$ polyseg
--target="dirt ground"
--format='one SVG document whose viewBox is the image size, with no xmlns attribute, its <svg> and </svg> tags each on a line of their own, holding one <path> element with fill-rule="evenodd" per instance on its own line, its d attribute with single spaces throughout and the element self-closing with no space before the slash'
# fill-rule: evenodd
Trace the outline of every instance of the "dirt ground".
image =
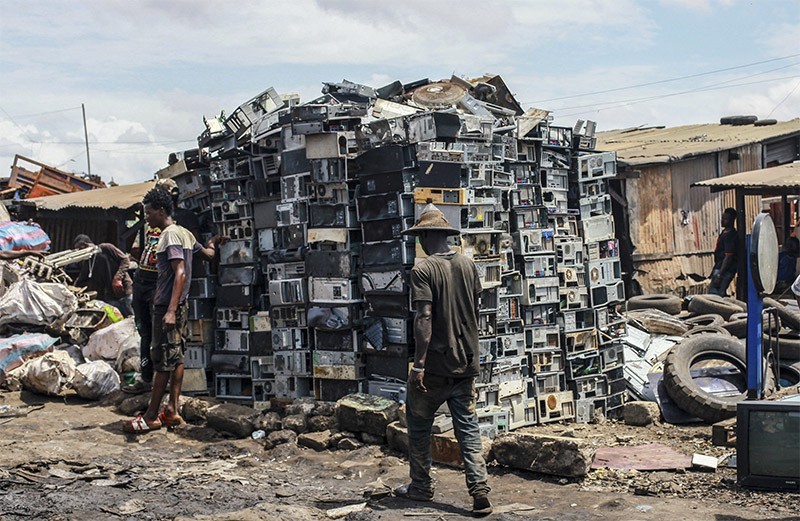
<svg viewBox="0 0 800 521">
<path fill-rule="evenodd" d="M 319 452 L 285 444 L 266 452 L 257 440 L 230 440 L 201 425 L 187 425 L 172 432 L 164 430 L 138 436 L 122 434 L 119 423 L 122 418 L 110 407 L 88 403 L 73 396 L 55 399 L 18 392 L 0 393 L 0 405 L 45 404 L 25 417 L 0 420 L 0 520 L 134 519 L 285 520 L 295 521 L 329 519 L 329 510 L 367 501 L 367 507 L 341 518 L 351 521 L 446 520 L 470 519 L 471 502 L 464 485 L 463 474 L 456 469 L 436 467 L 438 484 L 435 502 L 419 504 L 387 496 L 384 492 L 408 479 L 405 458 L 381 446 L 366 446 L 356 450 Z M 721 469 L 714 473 L 688 472 L 616 472 L 596 470 L 583 480 L 561 479 L 490 465 L 494 520 L 695 520 L 738 521 L 767 519 L 800 520 L 800 494 L 749 491 L 736 487 L 734 469 Z M 727 450 L 710 445 L 710 427 L 658 425 L 639 429 L 610 421 L 600 425 L 554 425 L 534 428 L 538 431 L 592 439 L 597 445 L 660 442 L 687 454 L 697 452 L 719 456 Z"/>
</svg>

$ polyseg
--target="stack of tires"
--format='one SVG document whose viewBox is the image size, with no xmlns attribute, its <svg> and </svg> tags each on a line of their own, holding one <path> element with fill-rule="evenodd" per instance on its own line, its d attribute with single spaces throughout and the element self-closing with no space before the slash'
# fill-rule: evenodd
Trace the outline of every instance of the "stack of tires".
<svg viewBox="0 0 800 521">
<path fill-rule="evenodd" d="M 746 304 L 735 299 L 708 295 L 699 295 L 691 298 L 684 309 L 684 300 L 674 295 L 651 295 L 634 296 L 628 300 L 627 310 L 655 309 L 680 321 L 686 328 L 672 326 L 673 334 L 681 334 L 684 338 L 672 348 L 666 358 L 664 366 L 664 386 L 671 399 L 684 411 L 712 423 L 735 416 L 737 403 L 746 397 L 746 357 L 745 340 L 747 332 Z M 764 344 L 765 348 L 770 345 L 767 333 L 771 328 L 779 332 L 780 382 L 782 386 L 796 385 L 800 383 L 800 316 L 779 302 L 768 298 L 764 301 L 765 307 L 775 307 L 778 315 L 778 323 L 769 324 L 770 318 L 766 316 L 763 327 L 765 333 Z M 737 388 L 742 392 L 723 395 L 707 391 L 692 377 L 692 368 L 709 365 L 722 366 L 738 371 Z M 776 387 L 773 371 L 764 371 L 765 390 L 770 392 Z"/>
</svg>

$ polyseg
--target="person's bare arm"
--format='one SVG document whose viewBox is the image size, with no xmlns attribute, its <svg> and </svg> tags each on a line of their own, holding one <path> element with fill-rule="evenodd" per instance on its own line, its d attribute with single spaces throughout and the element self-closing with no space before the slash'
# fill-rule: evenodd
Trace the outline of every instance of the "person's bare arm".
<svg viewBox="0 0 800 521">
<path fill-rule="evenodd" d="M 176 259 L 171 259 L 170 264 L 174 274 L 174 281 L 170 301 L 166 312 L 163 319 L 164 331 L 170 331 L 176 326 L 176 313 L 186 281 L 185 276 L 184 260 L 180 258 Z"/>
<path fill-rule="evenodd" d="M 426 392 L 427 390 L 424 385 L 424 371 L 428 349 L 432 336 L 432 303 L 427 301 L 418 301 L 416 304 L 416 313 L 414 321 L 415 355 L 414 368 L 423 370 L 421 371 L 411 371 L 410 379 L 410 383 L 416 387 L 420 392 Z"/>
</svg>

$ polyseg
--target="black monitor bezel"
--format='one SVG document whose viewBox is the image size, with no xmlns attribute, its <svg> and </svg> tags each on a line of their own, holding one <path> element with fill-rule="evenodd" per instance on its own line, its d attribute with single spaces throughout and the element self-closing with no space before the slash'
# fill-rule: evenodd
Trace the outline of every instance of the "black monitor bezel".
<svg viewBox="0 0 800 521">
<path fill-rule="evenodd" d="M 775 401 L 758 400 L 754 401 L 744 401 L 737 404 L 736 450 L 737 454 L 737 477 L 740 486 L 751 488 L 800 492 L 800 476 L 793 478 L 760 475 L 751 473 L 749 457 L 749 423 L 750 413 L 756 411 L 783 412 L 793 412 L 800 413 L 800 401 Z"/>
</svg>

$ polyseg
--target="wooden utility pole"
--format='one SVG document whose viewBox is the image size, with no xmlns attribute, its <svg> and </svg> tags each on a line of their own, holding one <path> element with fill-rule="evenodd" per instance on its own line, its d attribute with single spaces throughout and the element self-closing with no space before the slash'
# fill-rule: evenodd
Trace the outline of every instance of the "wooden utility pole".
<svg viewBox="0 0 800 521">
<path fill-rule="evenodd" d="M 87 165 L 88 175 L 91 176 L 91 169 L 88 138 L 88 133 L 86 121 L 86 116 L 85 107 L 82 102 L 81 108 L 82 108 L 84 131 L 87 161 Z"/>
</svg>

